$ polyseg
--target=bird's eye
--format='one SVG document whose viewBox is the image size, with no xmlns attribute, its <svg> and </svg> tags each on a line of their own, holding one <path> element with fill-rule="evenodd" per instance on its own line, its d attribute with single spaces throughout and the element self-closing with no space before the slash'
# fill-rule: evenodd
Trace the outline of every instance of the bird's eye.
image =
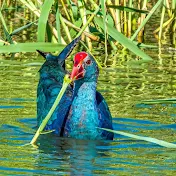
<svg viewBox="0 0 176 176">
<path fill-rule="evenodd" d="M 92 64 L 91 63 L 91 60 L 87 60 L 86 63 L 88 65 Z"/>
</svg>

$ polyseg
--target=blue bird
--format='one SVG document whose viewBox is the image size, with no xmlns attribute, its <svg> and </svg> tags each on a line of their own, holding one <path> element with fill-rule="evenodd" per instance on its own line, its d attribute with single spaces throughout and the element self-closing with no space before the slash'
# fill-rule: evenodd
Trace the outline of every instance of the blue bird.
<svg viewBox="0 0 176 176">
<path fill-rule="evenodd" d="M 103 97 L 100 93 L 96 91 L 97 83 L 99 72 L 97 64 L 94 59 L 91 55 L 85 52 L 80 52 L 75 55 L 74 60 L 74 65 L 71 74 L 70 78 L 74 80 L 73 94 L 73 98 L 65 126 L 64 132 L 64 136 L 72 137 L 80 139 L 113 139 L 113 133 L 101 130 L 95 127 L 113 129 L 112 124 L 112 117 L 109 110 L 108 106 Z"/>
<path fill-rule="evenodd" d="M 112 133 L 98 129 L 97 127 L 104 128 L 113 129 L 112 124 L 112 118 L 107 104 L 103 97 L 100 93 L 96 91 L 97 80 L 99 71 L 98 72 L 98 67 L 95 61 L 91 55 L 85 52 L 80 52 L 75 55 L 74 60 L 74 64 L 72 72 L 70 77 L 74 82 L 74 86 L 68 86 L 68 87 L 58 106 L 54 112 L 45 129 L 46 130 L 54 130 L 54 133 L 60 136 L 75 138 L 80 139 L 104 139 L 113 140 L 113 133 Z M 39 126 L 45 117 L 49 111 L 57 96 L 62 86 L 64 76 L 68 72 L 63 68 L 64 60 L 68 57 L 72 50 L 76 45 L 79 42 L 80 38 L 77 38 L 70 43 L 61 53 L 59 56 L 54 56 L 50 54 L 43 54 L 43 52 L 39 51 L 46 59 L 45 63 L 43 65 L 40 70 L 40 78 L 37 91 L 37 120 Z"/>
<path fill-rule="evenodd" d="M 39 126 L 48 113 L 52 106 L 57 96 L 61 89 L 63 82 L 64 75 L 68 73 L 65 69 L 65 60 L 69 55 L 76 45 L 80 40 L 81 37 L 78 37 L 65 47 L 61 53 L 57 56 L 37 50 L 46 60 L 42 66 L 39 71 L 40 75 L 40 77 L 37 89 L 37 125 Z M 73 87 L 69 86 L 68 87 L 58 106 L 47 124 L 45 128 L 45 130 L 55 130 L 54 133 L 60 136 L 63 127 L 63 123 L 68 111 L 71 104 L 72 98 L 72 88 Z"/>
</svg>

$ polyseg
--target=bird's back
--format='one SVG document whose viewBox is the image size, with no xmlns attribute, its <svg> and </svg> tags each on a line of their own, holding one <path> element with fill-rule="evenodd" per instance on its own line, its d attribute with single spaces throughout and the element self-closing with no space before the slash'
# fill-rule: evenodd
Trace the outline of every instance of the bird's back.
<svg viewBox="0 0 176 176">
<path fill-rule="evenodd" d="M 37 119 L 38 125 L 40 125 L 42 121 L 46 116 L 51 108 L 57 96 L 61 89 L 63 83 L 63 79 L 66 73 L 66 72 L 58 62 L 54 60 L 47 60 L 43 65 L 40 70 L 40 78 L 37 90 Z M 58 106 L 54 112 L 45 129 L 46 130 L 52 130 L 54 129 L 56 134 L 60 134 L 64 120 L 71 103 L 72 95 L 72 89 L 69 85 Z"/>
</svg>

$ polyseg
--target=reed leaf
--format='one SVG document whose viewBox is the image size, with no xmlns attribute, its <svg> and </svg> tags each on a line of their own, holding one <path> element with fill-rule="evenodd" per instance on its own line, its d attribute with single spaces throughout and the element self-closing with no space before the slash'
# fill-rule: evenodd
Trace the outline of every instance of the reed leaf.
<svg viewBox="0 0 176 176">
<path fill-rule="evenodd" d="M 56 9 L 56 26 L 58 38 L 58 43 L 61 43 L 61 33 L 60 20 L 60 12 L 58 7 L 58 3 Z"/>
<path fill-rule="evenodd" d="M 104 30 L 105 42 L 105 57 L 104 64 L 106 65 L 107 60 L 108 56 L 107 47 L 107 37 L 108 39 L 107 33 L 107 29 L 106 24 L 107 20 L 106 9 L 105 0 L 101 0 L 101 5 L 103 17 L 103 26 Z"/>
<path fill-rule="evenodd" d="M 41 50 L 47 52 L 61 51 L 65 46 L 66 45 L 58 44 L 50 43 L 40 42 L 34 43 L 35 42 L 31 43 L 21 43 L 13 44 L 6 46 L 4 46 L 0 47 L 0 53 L 8 53 L 25 52 L 35 52 L 37 50 Z"/>
<path fill-rule="evenodd" d="M 140 48 L 158 48 L 158 46 L 145 44 L 143 43 L 139 43 L 135 41 L 132 42 L 135 44 Z"/>
<path fill-rule="evenodd" d="M 166 7 L 166 2 L 165 4 L 166 0 L 164 0 L 162 10 L 160 24 L 159 37 L 159 41 L 161 41 L 162 33 L 163 26 L 165 13 L 166 9 L 165 5 Z"/>
<path fill-rule="evenodd" d="M 13 41 L 10 35 L 8 30 L 3 16 L 0 10 L 0 17 L 3 27 L 6 38 L 7 39 L 9 43 L 13 44 Z"/>
<path fill-rule="evenodd" d="M 39 21 L 37 20 L 33 22 L 31 22 L 29 23 L 17 29 L 16 29 L 11 33 L 10 34 L 11 36 L 16 34 L 22 31 L 22 30 L 26 30 L 25 29 L 30 27 L 32 24 L 36 23 L 36 21 Z"/>
<path fill-rule="evenodd" d="M 149 13 L 149 11 L 137 9 L 131 7 L 123 6 L 109 5 L 107 5 L 107 8 L 112 8 L 117 9 L 122 11 L 131 12 L 135 12 L 147 14 Z"/>
<path fill-rule="evenodd" d="M 128 137 L 135 139 L 141 140 L 157 144 L 164 147 L 169 148 L 176 148 L 176 144 L 171 143 L 161 140 L 155 139 L 157 138 L 148 137 L 140 136 L 128 133 L 121 131 L 112 130 L 104 128 L 97 128 L 99 129 L 111 132 L 113 133 L 122 135 Z"/>
<path fill-rule="evenodd" d="M 163 99 L 149 100 L 144 100 L 139 103 L 146 104 L 176 104 L 176 98 L 171 98 L 169 99 Z"/>
<path fill-rule="evenodd" d="M 152 61 L 152 58 L 139 49 L 136 45 L 122 34 L 116 30 L 113 26 L 110 26 L 107 22 L 107 31 L 110 36 L 120 43 L 125 47 L 127 48 L 134 53 L 143 59 L 143 61 Z M 95 17 L 95 21 L 97 25 L 98 24 L 104 31 L 104 27 L 102 18 Z"/>
<path fill-rule="evenodd" d="M 38 34 L 37 38 L 38 42 L 43 42 L 45 41 L 46 27 L 47 22 L 50 10 L 51 10 L 51 7 L 54 1 L 55 0 L 45 0 L 44 4 L 43 4 L 39 20 L 38 25 Z"/>
</svg>

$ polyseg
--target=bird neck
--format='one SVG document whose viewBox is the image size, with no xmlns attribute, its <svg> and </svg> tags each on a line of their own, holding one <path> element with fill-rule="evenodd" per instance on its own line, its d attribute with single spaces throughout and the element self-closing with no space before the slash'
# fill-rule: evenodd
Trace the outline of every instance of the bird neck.
<svg viewBox="0 0 176 176">
<path fill-rule="evenodd" d="M 75 84 L 74 91 L 73 103 L 71 104 L 73 105 L 72 108 L 75 108 L 77 112 L 77 114 L 75 115 L 81 116 L 82 113 L 85 113 L 87 117 L 90 116 L 89 118 L 91 118 L 90 114 L 92 110 L 95 114 L 97 112 L 96 91 L 96 82 L 84 82 L 83 84 L 79 85 Z M 80 87 L 77 87 L 78 86 Z"/>
<path fill-rule="evenodd" d="M 69 135 L 72 136 L 76 136 L 81 139 L 81 138 L 85 138 L 96 139 L 99 134 L 99 133 L 96 127 L 100 126 L 99 125 L 99 116 L 97 107 L 96 96 L 96 82 L 94 81 L 92 82 L 85 82 L 81 84 L 77 84 L 81 82 L 77 82 L 74 87 L 74 95 L 73 100 L 70 111 L 70 115 L 68 119 L 70 127 L 67 129 L 72 129 Z"/>
<path fill-rule="evenodd" d="M 97 84 L 97 81 L 95 80 L 88 82 L 86 82 L 82 79 L 75 81 L 74 85 L 73 96 L 74 97 L 81 97 L 85 99 L 86 97 L 86 99 L 89 98 L 90 100 L 90 96 L 91 94 L 91 98 L 95 100 L 95 96 Z"/>
</svg>

